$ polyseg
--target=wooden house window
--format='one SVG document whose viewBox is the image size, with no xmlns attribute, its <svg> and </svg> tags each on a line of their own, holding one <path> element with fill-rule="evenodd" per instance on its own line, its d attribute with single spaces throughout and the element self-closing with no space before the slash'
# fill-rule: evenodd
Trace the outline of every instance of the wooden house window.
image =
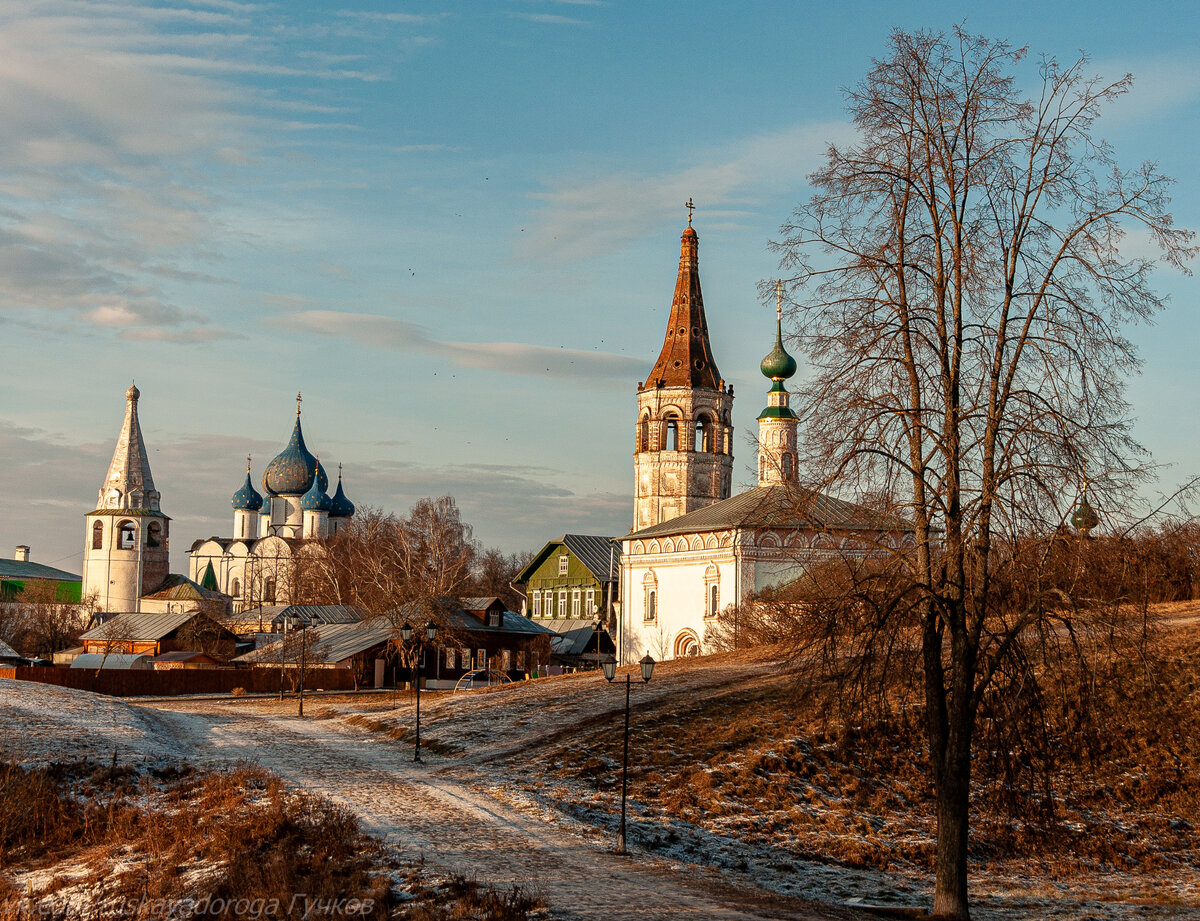
<svg viewBox="0 0 1200 921">
<path fill-rule="evenodd" d="M 586 607 L 588 615 L 590 615 L 595 612 L 596 608 L 595 603 L 595 588 L 588 588 L 586 596 Z"/>
<path fill-rule="evenodd" d="M 532 616 L 536 618 L 541 616 L 541 592 L 536 590 L 532 592 Z"/>
<path fill-rule="evenodd" d="M 572 595 L 571 614 L 573 618 L 579 618 L 581 615 L 581 589 L 574 589 Z"/>
<path fill-rule="evenodd" d="M 516 668 L 523 671 L 526 667 L 526 654 L 525 650 L 518 650 L 516 654 Z"/>
<path fill-rule="evenodd" d="M 569 556 L 565 554 L 559 557 L 559 575 L 564 576 L 568 574 Z"/>
<path fill-rule="evenodd" d="M 502 627 L 502 614 L 497 611 L 490 611 L 487 616 L 488 620 L 488 627 Z"/>
<path fill-rule="evenodd" d="M 488 664 L 488 657 L 487 650 L 483 648 L 476 649 L 475 667 L 478 669 L 486 668 Z"/>
<path fill-rule="evenodd" d="M 566 616 L 566 603 L 567 595 L 566 590 L 560 590 L 558 597 L 558 606 L 557 617 L 562 618 Z"/>
</svg>

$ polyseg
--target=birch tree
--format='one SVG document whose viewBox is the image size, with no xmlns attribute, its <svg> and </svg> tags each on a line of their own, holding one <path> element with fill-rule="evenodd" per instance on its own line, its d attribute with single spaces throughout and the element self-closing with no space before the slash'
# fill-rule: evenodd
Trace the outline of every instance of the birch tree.
<svg viewBox="0 0 1200 921">
<path fill-rule="evenodd" d="M 1125 328 L 1158 313 L 1165 303 L 1151 285 L 1156 258 L 1182 271 L 1194 252 L 1191 233 L 1175 227 L 1168 210 L 1170 181 L 1150 162 L 1125 170 L 1096 129 L 1102 109 L 1131 88 L 1130 75 L 1109 82 L 1089 75 L 1085 56 L 1067 64 L 1044 58 L 1028 96 L 1015 78 L 1026 71 L 1026 50 L 956 30 L 947 34 L 897 31 L 862 83 L 847 93 L 858 140 L 828 150 L 824 164 L 810 179 L 814 194 L 783 228 L 778 250 L 790 279 L 791 318 L 812 370 L 800 398 L 810 466 L 828 481 L 894 496 L 915 530 L 918 545 L 906 565 L 910 588 L 901 597 L 916 626 L 937 822 L 935 916 L 968 918 L 967 858 L 972 745 L 978 707 L 998 673 L 1006 668 L 1043 604 L 1018 613 L 1003 609 L 993 582 L 1000 546 L 1065 522 L 1087 481 L 1097 505 L 1115 507 L 1146 472 L 1145 455 L 1132 438 L 1122 382 L 1139 364 Z"/>
</svg>

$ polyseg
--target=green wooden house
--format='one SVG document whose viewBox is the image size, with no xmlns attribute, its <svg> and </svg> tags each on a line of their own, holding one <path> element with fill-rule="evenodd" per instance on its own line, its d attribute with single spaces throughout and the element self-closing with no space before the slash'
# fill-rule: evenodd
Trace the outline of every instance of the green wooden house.
<svg viewBox="0 0 1200 921">
<path fill-rule="evenodd" d="M 22 545 L 17 547 L 15 559 L 0 559 L 0 602 L 18 602 L 29 584 L 45 584 L 54 588 L 54 600 L 59 603 L 79 604 L 81 599 L 81 576 L 28 560 L 29 547 Z"/>
<path fill-rule="evenodd" d="M 619 596 L 617 583 L 620 569 L 620 546 L 609 537 L 586 535 L 566 534 L 547 543 L 513 581 L 512 586 L 524 597 L 522 614 L 534 620 L 592 620 L 605 615 L 609 601 L 615 602 Z"/>
</svg>

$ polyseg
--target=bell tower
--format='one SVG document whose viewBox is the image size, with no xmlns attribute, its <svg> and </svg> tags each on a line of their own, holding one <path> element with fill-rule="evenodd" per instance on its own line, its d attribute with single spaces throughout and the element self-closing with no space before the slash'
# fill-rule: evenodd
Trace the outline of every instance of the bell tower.
<svg viewBox="0 0 1200 921">
<path fill-rule="evenodd" d="M 782 283 L 777 281 L 777 336 L 774 348 L 761 362 L 760 369 L 763 375 L 773 382 L 768 394 L 768 404 L 759 415 L 758 486 L 778 485 L 794 482 L 797 476 L 797 434 L 798 420 L 790 405 L 790 398 L 784 382 L 796 374 L 797 362 L 786 351 L 782 342 Z"/>
<path fill-rule="evenodd" d="M 87 515 L 82 590 L 85 595 L 95 593 L 99 609 L 110 612 L 138 612 L 140 597 L 157 588 L 167 578 L 169 559 L 168 535 L 170 519 L 160 511 L 160 492 L 155 489 L 138 417 L 139 390 L 132 385 L 126 392 L 125 416 L 108 473 L 100 490 L 96 509 Z"/>
<path fill-rule="evenodd" d="M 663 346 L 647 380 L 638 384 L 635 442 L 635 492 L 634 529 L 656 525 L 730 496 L 733 463 L 731 414 L 734 389 L 724 383 L 713 359 L 703 304 L 698 267 L 698 236 L 692 225 L 692 201 L 688 199 L 688 225 L 682 236 L 678 275 Z"/>
</svg>

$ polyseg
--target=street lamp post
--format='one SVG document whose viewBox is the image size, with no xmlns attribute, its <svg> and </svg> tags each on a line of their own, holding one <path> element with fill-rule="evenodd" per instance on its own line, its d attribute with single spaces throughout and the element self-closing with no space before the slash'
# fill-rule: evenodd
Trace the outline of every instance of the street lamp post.
<svg viewBox="0 0 1200 921">
<path fill-rule="evenodd" d="M 420 752 L 420 679 L 419 668 L 421 655 L 425 646 L 433 644 L 437 633 L 437 625 L 431 621 L 425 625 L 425 639 L 424 643 L 418 636 L 416 642 L 412 644 L 413 656 L 412 673 L 416 696 L 416 734 L 414 755 L 413 762 L 422 763 Z M 412 641 L 414 634 L 413 626 L 406 621 L 401 627 L 401 635 L 404 642 L 408 644 Z"/>
<path fill-rule="evenodd" d="M 626 675 L 622 780 L 621 811 L 616 853 L 626 854 L 626 810 L 629 742 L 631 674 Z M 651 679 L 656 660 L 647 654 L 639 662 L 643 682 L 648 683 Z M 607 658 L 603 663 L 603 672 L 607 681 L 612 682 L 616 672 L 616 662 L 614 658 Z"/>
<path fill-rule="evenodd" d="M 298 615 L 285 618 L 285 627 L 292 632 L 299 628 L 301 636 L 298 716 L 303 718 L 304 689 L 304 683 L 306 667 L 306 629 L 311 623 L 308 617 L 304 615 Z M 282 695 L 282 665 L 281 667 L 281 697 Z"/>
</svg>

